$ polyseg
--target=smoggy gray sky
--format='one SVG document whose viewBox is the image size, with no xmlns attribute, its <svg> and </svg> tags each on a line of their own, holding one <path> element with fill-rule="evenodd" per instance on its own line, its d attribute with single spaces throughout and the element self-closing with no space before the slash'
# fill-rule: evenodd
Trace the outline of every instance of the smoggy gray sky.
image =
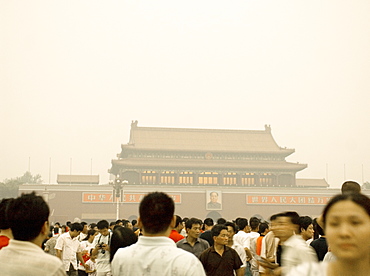
<svg viewBox="0 0 370 276">
<path fill-rule="evenodd" d="M 138 120 L 140 126 L 263 130 L 266 123 L 271 125 L 273 135 L 278 145 L 297 150 L 287 160 L 291 162 L 308 163 L 308 168 L 298 173 L 297 178 L 327 178 L 332 187 L 339 187 L 345 178 L 370 182 L 370 0 L 346 1 L 335 0 L 327 1 L 258 1 L 254 0 L 214 1 L 137 1 L 12 1 L 0 0 L 0 126 L 1 132 L 0 163 L 0 181 L 21 175 L 30 168 L 32 174 L 41 174 L 45 183 L 55 183 L 57 174 L 78 174 L 99 174 L 101 184 L 109 181 L 108 170 L 120 149 L 120 145 L 129 142 L 130 120 Z"/>
</svg>

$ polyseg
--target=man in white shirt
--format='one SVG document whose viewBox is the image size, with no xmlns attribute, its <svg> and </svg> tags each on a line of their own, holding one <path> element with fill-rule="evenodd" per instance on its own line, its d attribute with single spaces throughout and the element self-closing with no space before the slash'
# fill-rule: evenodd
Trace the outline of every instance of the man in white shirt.
<svg viewBox="0 0 370 276">
<path fill-rule="evenodd" d="M 49 208 L 47 204 L 41 196 L 38 196 L 33 192 L 29 194 L 23 194 L 11 202 L 8 207 L 6 212 L 8 221 L 13 234 L 13 238 L 10 242 L 8 246 L 0 250 L 0 274 L 3 276 L 21 276 L 25 275 L 30 276 L 65 276 L 65 273 L 62 262 L 57 258 L 44 252 L 41 248 L 42 244 L 49 232 L 49 225 L 48 221 L 49 213 Z"/>
<path fill-rule="evenodd" d="M 160 192 L 150 193 L 144 197 L 140 204 L 139 211 L 138 225 L 142 230 L 143 236 L 139 236 L 138 242 L 128 247 L 120 248 L 116 253 L 111 264 L 113 275 L 134 275 L 169 276 L 173 275 L 182 276 L 204 276 L 205 274 L 202 264 L 194 255 L 186 251 L 176 247 L 175 242 L 168 237 L 175 224 L 176 218 L 174 215 L 174 203 L 171 197 L 164 193 Z"/>
<path fill-rule="evenodd" d="M 317 256 L 315 252 L 312 248 L 308 247 L 305 242 L 299 234 L 297 236 L 299 225 L 299 215 L 295 212 L 285 212 L 276 215 L 275 225 L 274 230 L 275 236 L 280 239 L 281 253 L 277 253 L 277 259 L 281 267 L 275 270 L 275 274 L 280 275 L 281 272 L 284 275 L 288 273 L 291 268 L 302 263 L 307 262 L 317 262 Z M 281 259 L 281 262 L 278 260 Z"/>
<path fill-rule="evenodd" d="M 77 259 L 81 262 L 84 267 L 85 263 L 83 259 L 81 254 L 82 250 L 80 243 L 77 238 L 84 227 L 79 223 L 75 222 L 70 225 L 70 231 L 62 234 L 58 238 L 55 247 L 57 253 L 57 257 L 61 259 L 64 265 L 64 268 L 68 276 L 77 276 L 78 264 Z"/>
<path fill-rule="evenodd" d="M 111 276 L 111 268 L 109 260 L 110 260 L 110 243 L 112 234 L 109 230 L 109 224 L 107 220 L 102 220 L 97 223 L 97 226 L 99 233 L 94 239 L 93 244 L 94 248 L 92 252 L 92 255 L 96 256 L 96 268 L 97 276 Z"/>
</svg>

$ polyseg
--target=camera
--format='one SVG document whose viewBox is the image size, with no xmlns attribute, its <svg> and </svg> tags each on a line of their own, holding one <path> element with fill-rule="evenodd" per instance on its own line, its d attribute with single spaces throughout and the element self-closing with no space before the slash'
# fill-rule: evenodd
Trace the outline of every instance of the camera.
<svg viewBox="0 0 370 276">
<path fill-rule="evenodd" d="M 105 250 L 103 248 L 104 243 L 103 242 L 99 244 L 98 247 L 101 248 L 101 253 L 104 254 L 105 254 Z"/>
</svg>

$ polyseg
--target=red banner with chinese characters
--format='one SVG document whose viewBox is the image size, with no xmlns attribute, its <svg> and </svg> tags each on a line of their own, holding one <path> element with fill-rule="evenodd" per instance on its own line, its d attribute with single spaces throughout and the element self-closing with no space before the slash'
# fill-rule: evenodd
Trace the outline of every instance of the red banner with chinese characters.
<svg viewBox="0 0 370 276">
<path fill-rule="evenodd" d="M 332 198 L 329 196 L 306 196 L 284 195 L 272 195 L 274 196 L 266 195 L 246 195 L 246 204 L 267 205 L 324 205 Z"/>
<path fill-rule="evenodd" d="M 112 193 L 88 193 L 84 192 L 82 195 L 82 202 L 85 203 L 109 203 L 116 202 L 116 200 L 113 196 Z M 143 198 L 146 194 L 147 193 L 124 193 L 122 198 L 119 202 L 126 203 L 140 203 Z M 171 197 L 172 197 L 175 203 L 181 203 L 181 194 L 167 194 Z"/>
</svg>

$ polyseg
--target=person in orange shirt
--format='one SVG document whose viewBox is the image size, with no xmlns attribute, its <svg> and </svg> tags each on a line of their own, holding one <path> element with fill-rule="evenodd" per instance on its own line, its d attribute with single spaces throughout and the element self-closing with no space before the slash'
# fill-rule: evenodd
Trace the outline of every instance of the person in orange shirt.
<svg viewBox="0 0 370 276">
<path fill-rule="evenodd" d="M 180 216 L 176 215 L 175 214 L 176 218 L 176 224 L 174 228 L 172 230 L 170 234 L 169 238 L 171 238 L 175 243 L 185 238 L 184 237 L 184 236 L 180 234 L 180 233 L 184 226 L 183 226 L 182 222 L 182 218 Z"/>
</svg>

